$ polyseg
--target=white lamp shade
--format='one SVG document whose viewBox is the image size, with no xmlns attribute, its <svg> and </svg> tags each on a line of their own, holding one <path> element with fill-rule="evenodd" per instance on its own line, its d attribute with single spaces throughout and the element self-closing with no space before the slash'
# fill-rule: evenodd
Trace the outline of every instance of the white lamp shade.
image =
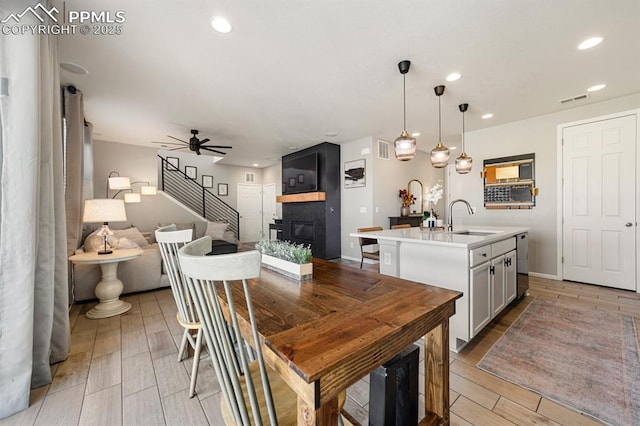
<svg viewBox="0 0 640 426">
<path fill-rule="evenodd" d="M 109 189 L 113 190 L 117 190 L 130 189 L 131 187 L 130 177 L 124 177 L 117 176 L 113 177 L 109 177 L 108 179 Z"/>
<path fill-rule="evenodd" d="M 83 223 L 112 222 L 123 221 L 127 220 L 125 207 L 123 200 L 117 199 L 92 199 L 84 201 Z"/>
<path fill-rule="evenodd" d="M 141 201 L 141 195 L 138 193 L 125 193 L 124 196 L 124 202 L 127 203 L 140 203 Z"/>
<path fill-rule="evenodd" d="M 147 185 L 149 186 L 142 186 L 140 189 L 140 193 L 143 195 L 156 195 L 157 191 L 157 190 L 156 186 L 151 186 Z"/>
</svg>

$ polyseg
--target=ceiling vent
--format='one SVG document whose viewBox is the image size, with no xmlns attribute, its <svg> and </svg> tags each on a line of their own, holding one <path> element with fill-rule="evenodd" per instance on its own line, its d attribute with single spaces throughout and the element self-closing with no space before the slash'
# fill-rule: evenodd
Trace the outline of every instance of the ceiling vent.
<svg viewBox="0 0 640 426">
<path fill-rule="evenodd" d="M 378 158 L 381 159 L 389 160 L 389 143 L 385 141 L 381 140 L 378 140 Z"/>
<path fill-rule="evenodd" d="M 576 96 L 560 100 L 559 102 L 562 104 L 564 104 L 571 103 L 571 102 L 583 100 L 588 98 L 590 96 L 587 94 L 581 94 Z"/>
</svg>

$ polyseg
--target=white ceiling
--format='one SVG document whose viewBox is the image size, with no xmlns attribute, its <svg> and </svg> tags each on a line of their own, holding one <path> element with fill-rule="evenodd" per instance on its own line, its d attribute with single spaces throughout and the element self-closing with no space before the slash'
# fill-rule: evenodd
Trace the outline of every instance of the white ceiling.
<svg viewBox="0 0 640 426">
<path fill-rule="evenodd" d="M 432 87 L 441 84 L 448 86 L 442 100 L 442 131 L 445 144 L 459 144 L 462 117 L 456 106 L 463 101 L 471 104 L 464 118 L 469 131 L 640 92 L 640 1 L 636 0 L 289 0 L 256 1 L 66 0 L 66 10 L 123 10 L 126 14 L 122 35 L 60 35 L 59 61 L 77 63 L 88 69 L 89 75 L 77 75 L 61 70 L 61 82 L 74 84 L 84 93 L 86 118 L 94 124 L 95 139 L 155 147 L 150 141 L 170 141 L 168 134 L 187 140 L 193 127 L 219 145 L 233 145 L 223 164 L 270 166 L 293 147 L 303 148 L 325 141 L 346 143 L 369 135 L 392 141 L 402 132 L 402 78 L 396 64 L 406 58 L 413 62 L 406 79 L 408 132 L 420 132 L 417 148 L 428 151 L 436 144 L 438 103 Z M 218 14 L 229 18 L 234 28 L 230 34 L 218 34 L 210 27 L 210 19 Z M 605 90 L 591 94 L 588 99 L 561 106 L 558 100 L 585 93 L 587 88 L 598 83 L 608 84 Z M 595 34 L 606 38 L 601 45 L 583 52 L 576 48 L 581 41 Z M 447 83 L 444 76 L 456 70 L 464 76 L 456 82 Z M 491 112 L 495 117 L 482 121 L 480 115 Z M 63 1 L 54 2 L 61 10 Z"/>
</svg>

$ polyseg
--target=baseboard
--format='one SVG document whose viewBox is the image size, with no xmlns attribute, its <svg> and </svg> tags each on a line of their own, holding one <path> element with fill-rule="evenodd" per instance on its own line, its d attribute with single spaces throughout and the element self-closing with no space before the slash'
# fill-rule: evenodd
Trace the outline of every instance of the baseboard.
<svg viewBox="0 0 640 426">
<path fill-rule="evenodd" d="M 545 274 L 533 272 L 529 272 L 529 275 L 533 277 L 547 279 L 553 280 L 562 281 L 562 278 L 561 278 L 556 275 Z"/>
</svg>

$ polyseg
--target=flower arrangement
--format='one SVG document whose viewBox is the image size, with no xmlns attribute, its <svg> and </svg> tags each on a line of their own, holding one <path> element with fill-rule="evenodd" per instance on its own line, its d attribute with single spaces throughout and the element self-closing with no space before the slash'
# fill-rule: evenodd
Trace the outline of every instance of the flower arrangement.
<svg viewBox="0 0 640 426">
<path fill-rule="evenodd" d="M 302 244 L 297 244 L 286 241 L 276 240 L 262 240 L 256 243 L 255 248 L 259 250 L 263 254 L 271 256 L 290 262 L 298 264 L 305 264 L 311 262 L 312 254 L 310 246 L 306 246 Z"/>
<path fill-rule="evenodd" d="M 411 194 L 407 189 L 400 189 L 399 192 L 399 196 L 402 200 L 402 206 L 405 207 L 409 207 L 409 206 L 414 204 L 416 200 L 416 197 Z"/>
<path fill-rule="evenodd" d="M 442 181 L 440 180 L 430 188 L 425 197 L 426 202 L 428 207 L 426 212 L 425 210 L 425 217 L 433 216 L 437 218 L 437 214 L 434 211 L 434 209 L 437 204 L 439 200 L 443 198 L 443 188 Z"/>
</svg>

